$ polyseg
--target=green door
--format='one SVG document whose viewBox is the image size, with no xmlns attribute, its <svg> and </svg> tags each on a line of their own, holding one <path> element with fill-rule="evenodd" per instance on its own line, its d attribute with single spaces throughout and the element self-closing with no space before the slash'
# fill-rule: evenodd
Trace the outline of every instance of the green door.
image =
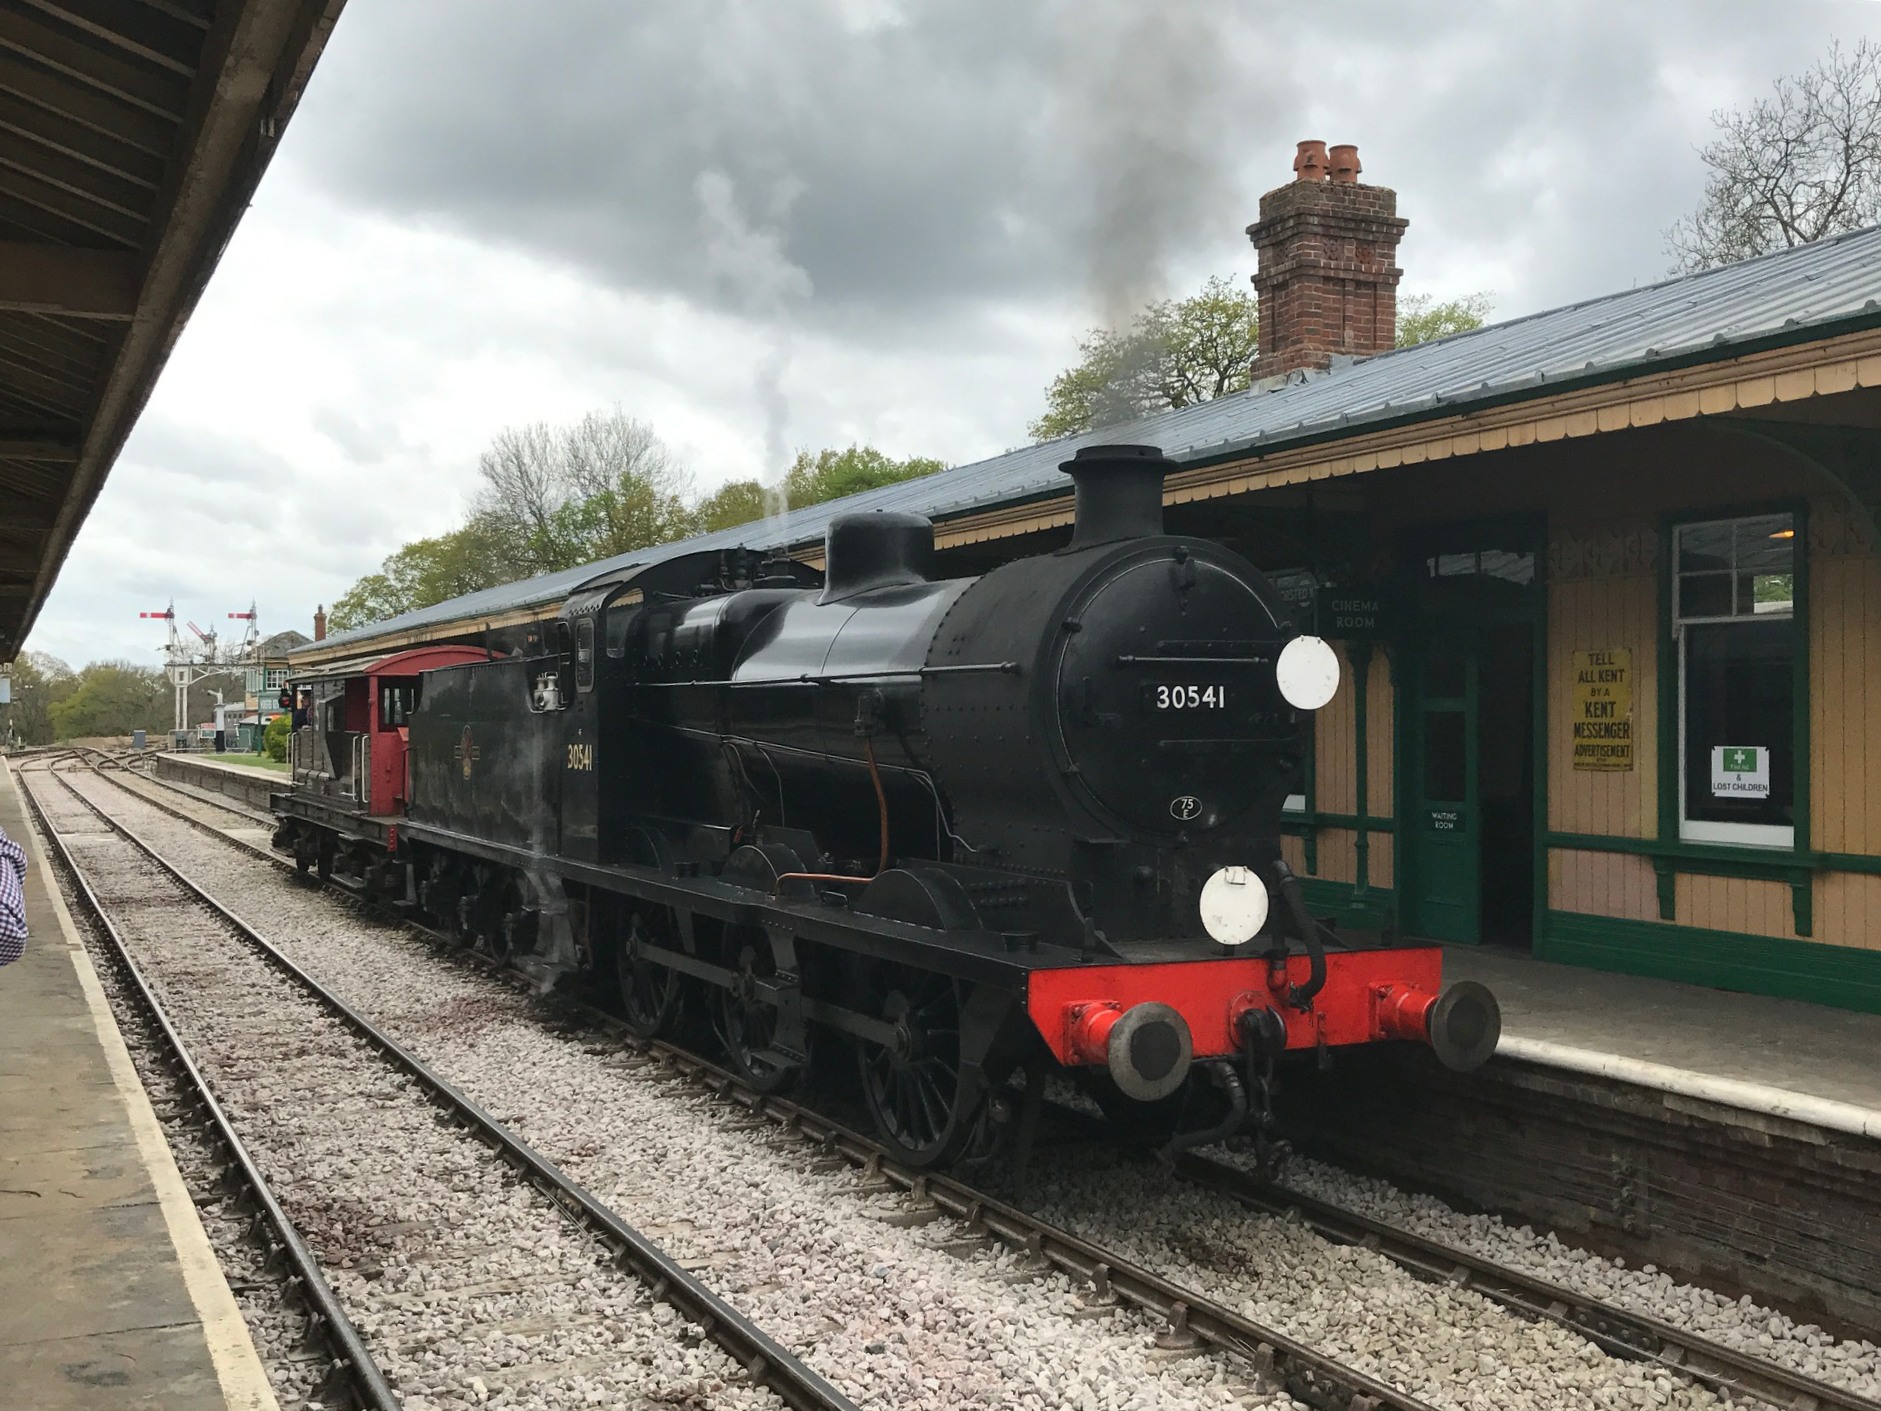
<svg viewBox="0 0 1881 1411">
<path fill-rule="evenodd" d="M 1481 940 L 1480 870 L 1482 821 L 1478 787 L 1479 652 L 1474 634 L 1450 630 L 1429 634 L 1412 672 L 1408 737 L 1410 814 L 1401 827 L 1400 890 L 1402 928 L 1409 936 L 1474 944 Z"/>
</svg>

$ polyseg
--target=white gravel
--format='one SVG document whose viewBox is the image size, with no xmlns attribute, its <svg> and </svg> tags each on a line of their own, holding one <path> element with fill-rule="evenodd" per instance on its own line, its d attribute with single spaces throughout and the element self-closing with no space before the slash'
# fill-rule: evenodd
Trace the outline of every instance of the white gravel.
<svg viewBox="0 0 1881 1411">
<path fill-rule="evenodd" d="M 799 1327 L 830 1375 L 840 1366 L 853 1393 L 898 1404 L 995 1399 L 986 1379 L 1015 1371 L 1049 1403 L 1081 1404 L 1067 1389 L 1091 1384 L 1105 1357 L 1088 1349 L 1092 1332 L 1121 1320 L 1077 1320 L 1074 1299 L 1054 1280 L 1014 1287 L 988 1284 L 987 1255 L 959 1261 L 932 1248 L 955 1233 L 944 1221 L 913 1232 L 886 1225 L 836 1177 L 793 1171 L 764 1137 L 727 1130 L 714 1102 L 684 1099 L 542 1027 L 539 1013 L 516 988 L 444 961 L 429 944 L 294 883 L 97 782 L 81 783 L 330 984 L 368 1010 L 633 1220 L 658 1230 L 676 1252 L 714 1262 L 714 1281 L 770 1328 Z M 1339 1246 L 1111 1158 L 1096 1157 L 1071 1174 L 1036 1163 L 1037 1203 L 1054 1219 L 1447 1407 L 1715 1406 L 1710 1394 L 1648 1368 L 1615 1360 L 1564 1330 L 1523 1322 L 1475 1295 L 1419 1283 L 1373 1252 Z M 1643 1310 L 1860 1390 L 1872 1385 L 1876 1350 L 1792 1325 L 1777 1312 L 1680 1285 L 1653 1271 L 1629 1271 L 1487 1217 L 1467 1217 L 1385 1186 L 1300 1161 L 1289 1173 L 1312 1193 L 1601 1295 L 1624 1290 Z M 1199 1364 L 1220 1387 L 1227 1377 L 1209 1358 L 1159 1367 L 1144 1357 L 1140 1327 L 1120 1337 L 1096 1395 L 1160 1379 L 1147 1404 L 1165 1404 Z M 979 1330 L 1004 1324 L 1006 1336 L 988 1340 Z"/>
<path fill-rule="evenodd" d="M 864 1405 L 1116 1408 L 1294 1407 L 1289 1397 L 1257 1394 L 1234 1363 L 1213 1355 L 1171 1359 L 1151 1347 L 1156 1325 L 1129 1310 L 1090 1317 L 1077 1291 L 1059 1277 L 1029 1278 L 1002 1252 L 961 1255 L 942 1247 L 961 1233 L 944 1222 L 904 1229 L 898 1205 L 856 1193 L 851 1175 L 794 1170 L 764 1133 L 727 1131 L 722 1106 L 706 1098 L 675 1101 L 667 1085 L 589 1052 L 587 1044 L 547 1033 L 526 997 L 490 977 L 446 964 L 423 942 L 257 864 L 93 779 L 74 781 L 253 920 L 271 939 L 400 1037 L 746 1313 Z M 408 1134 L 400 1130 L 366 1165 L 399 1151 Z M 448 1342 L 452 1314 L 437 1319 L 437 1334 Z"/>
<path fill-rule="evenodd" d="M 608 1251 L 526 1184 L 517 1183 L 484 1145 L 440 1122 L 440 1111 L 418 1088 L 238 940 L 204 919 L 171 882 L 114 836 L 77 831 L 67 841 L 242 1135 L 410 1411 L 482 1406 L 559 1407 L 655 1403 L 760 1409 L 780 1405 L 667 1304 L 655 1304 L 637 1281 L 614 1268 Z M 278 1375 L 278 1394 L 305 1394 L 287 1375 Z"/>
</svg>

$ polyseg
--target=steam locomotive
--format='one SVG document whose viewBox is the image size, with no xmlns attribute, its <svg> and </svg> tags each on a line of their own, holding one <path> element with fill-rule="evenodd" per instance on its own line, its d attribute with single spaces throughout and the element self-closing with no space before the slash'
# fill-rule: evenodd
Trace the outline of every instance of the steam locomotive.
<svg viewBox="0 0 1881 1411">
<path fill-rule="evenodd" d="M 1339 676 L 1332 648 L 1298 632 L 1264 576 L 1220 544 L 1162 533 L 1163 454 L 1152 446 L 1087 447 L 1062 467 L 1075 482 L 1076 519 L 1069 545 L 968 578 L 935 578 L 933 525 L 917 515 L 876 513 L 839 516 L 828 527 L 824 572 L 740 553 L 694 553 L 603 574 L 574 591 L 537 650 L 503 657 L 465 645 L 423 647 L 297 679 L 313 708 L 294 740 L 294 787 L 274 796 L 275 846 L 324 877 L 336 873 L 549 984 L 581 972 L 612 973 L 628 1025 L 646 1037 L 709 1028 L 725 1060 L 756 1088 L 772 1091 L 806 1073 L 814 1054 L 842 1050 L 881 1138 L 914 1164 L 956 1161 L 1036 1100 L 1046 1075 L 1070 1069 L 1108 1111 L 1161 1131 L 1172 1148 L 1268 1127 L 1273 1063 L 1287 1054 L 1399 1039 L 1426 1042 L 1453 1068 L 1476 1067 L 1495 1049 L 1500 1019 L 1490 992 L 1467 981 L 1443 991 L 1436 947 L 1348 947 L 1312 917 L 1279 846 L 1282 806 L 1300 773 L 1303 715 L 1330 700 Z"/>
</svg>

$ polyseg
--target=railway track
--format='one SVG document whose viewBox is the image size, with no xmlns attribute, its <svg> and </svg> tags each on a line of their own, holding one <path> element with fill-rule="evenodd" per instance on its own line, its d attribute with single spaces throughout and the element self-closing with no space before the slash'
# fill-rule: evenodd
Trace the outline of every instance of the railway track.
<svg viewBox="0 0 1881 1411">
<path fill-rule="evenodd" d="M 798 1411 L 856 1411 L 854 1402 L 713 1292 L 703 1282 L 506 1128 L 502 1123 L 305 972 L 212 895 L 198 886 L 135 833 L 87 798 L 56 770 L 31 771 L 52 779 L 130 848 L 175 884 L 178 902 L 192 904 L 233 934 L 287 987 L 310 1000 L 416 1086 L 461 1131 L 493 1152 L 508 1170 L 535 1188 L 563 1221 L 601 1241 L 615 1262 L 656 1302 L 669 1305 L 723 1352 L 744 1377 Z M 81 901 L 111 948 L 113 961 L 130 981 L 151 1024 L 161 1034 L 172 1065 L 185 1080 L 231 1157 L 232 1169 L 264 1212 L 288 1258 L 357 1404 L 391 1411 L 402 1403 L 255 1160 L 251 1157 L 154 988 L 145 978 L 107 904 L 29 784 L 26 797 Z"/>
<path fill-rule="evenodd" d="M 1258 1379 L 1315 1406 L 1422 1407 L 1422 1402 L 1329 1359 L 1208 1299 L 1041 1221 L 958 1180 L 899 1166 L 875 1142 L 802 1105 L 745 1088 L 733 1075 L 688 1050 L 629 1037 L 610 1016 L 593 1016 L 611 1027 L 623 1049 L 730 1105 L 744 1118 L 768 1120 L 782 1134 L 816 1149 L 817 1159 L 842 1160 L 880 1192 L 898 1191 L 912 1203 L 914 1217 L 949 1216 L 965 1225 L 966 1237 L 1009 1244 L 1040 1269 L 1054 1268 L 1089 1287 L 1096 1302 L 1117 1301 L 1145 1309 L 1166 1321 L 1162 1341 L 1169 1347 L 1214 1346 L 1251 1366 Z M 1183 1179 L 1267 1216 L 1300 1222 L 1331 1243 L 1368 1247 L 1421 1279 L 1470 1290 L 1526 1318 L 1558 1324 L 1620 1358 L 1649 1363 L 1736 1401 L 1746 1398 L 1795 1411 L 1881 1411 L 1881 1403 L 1664 1322 L 1284 1188 L 1265 1185 L 1225 1162 L 1192 1153 L 1178 1165 Z M 288 872 L 293 865 L 176 808 L 129 789 L 148 804 Z"/>
</svg>

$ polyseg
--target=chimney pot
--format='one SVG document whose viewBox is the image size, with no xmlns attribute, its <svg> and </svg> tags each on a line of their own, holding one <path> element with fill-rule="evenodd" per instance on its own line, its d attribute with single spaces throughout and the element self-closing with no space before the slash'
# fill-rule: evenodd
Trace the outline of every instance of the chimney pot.
<svg viewBox="0 0 1881 1411">
<path fill-rule="evenodd" d="M 1253 281 L 1259 296 L 1259 353 L 1254 376 L 1264 378 L 1308 368 L 1329 368 L 1335 356 L 1358 358 L 1389 350 L 1394 344 L 1396 291 L 1402 271 L 1395 264 L 1398 245 L 1408 223 L 1397 215 L 1394 191 L 1357 181 L 1361 169 L 1355 144 L 1340 144 L 1328 153 L 1324 142 L 1299 142 L 1294 168 L 1297 178 L 1262 195 L 1258 220 L 1247 231 L 1258 252 L 1258 269 Z"/>
<path fill-rule="evenodd" d="M 1326 177 L 1328 160 L 1327 144 L 1321 140 L 1306 140 L 1298 142 L 1293 167 L 1298 181 L 1307 182 L 1323 181 Z"/>
<path fill-rule="evenodd" d="M 327 618 L 323 604 L 317 606 L 313 621 L 313 639 L 317 642 L 325 639 L 327 632 Z"/>
</svg>

